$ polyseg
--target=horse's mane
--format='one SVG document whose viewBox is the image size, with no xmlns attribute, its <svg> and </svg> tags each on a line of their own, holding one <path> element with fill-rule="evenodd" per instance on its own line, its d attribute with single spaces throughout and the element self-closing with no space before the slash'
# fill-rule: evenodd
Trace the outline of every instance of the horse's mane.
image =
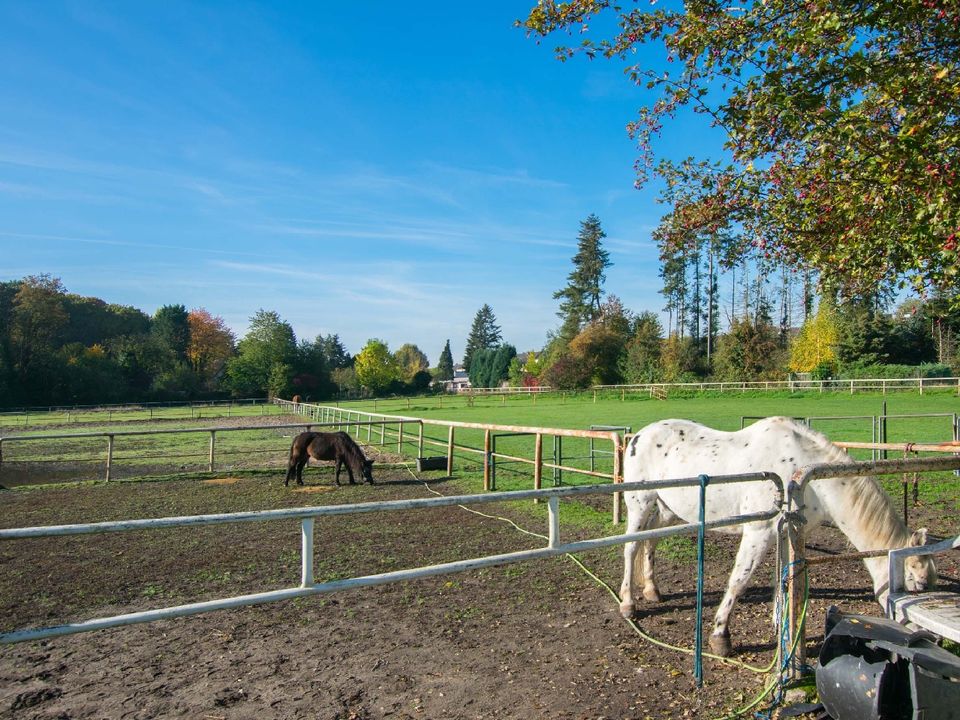
<svg viewBox="0 0 960 720">
<path fill-rule="evenodd" d="M 348 433 L 341 433 L 342 443 L 346 454 L 351 456 L 353 461 L 362 466 L 366 459 L 365 455 L 359 446 Z"/>
<path fill-rule="evenodd" d="M 873 548 L 896 547 L 905 543 L 909 532 L 900 521 L 891 500 L 873 476 L 860 476 L 845 479 L 845 483 L 841 483 L 838 489 L 848 495 L 850 501 L 847 505 L 856 518 L 865 537 Z M 791 421 L 791 425 L 804 443 L 824 455 L 823 462 L 834 463 L 848 463 L 853 462 L 845 451 L 832 443 L 824 434 L 796 421 Z"/>
</svg>

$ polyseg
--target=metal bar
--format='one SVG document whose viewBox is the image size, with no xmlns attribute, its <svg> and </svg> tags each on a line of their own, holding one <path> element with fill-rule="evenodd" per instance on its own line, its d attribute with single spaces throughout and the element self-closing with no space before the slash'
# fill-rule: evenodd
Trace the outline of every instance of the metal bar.
<svg viewBox="0 0 960 720">
<path fill-rule="evenodd" d="M 301 524 L 301 587 L 309 587 L 314 585 L 314 527 L 315 519 L 312 517 L 302 519 Z"/>
<path fill-rule="evenodd" d="M 808 484 L 818 479 L 842 477 L 857 477 L 882 474 L 895 474 L 907 471 L 940 471 L 960 469 L 960 456 L 939 456 L 923 458 L 905 458 L 843 463 L 831 463 L 817 464 L 798 470 L 787 489 L 788 568 L 788 604 L 790 645 L 796 644 L 796 654 L 789 672 L 798 677 L 806 658 L 805 630 L 799 619 L 807 582 L 807 572 L 805 556 L 805 534 L 802 517 L 804 493 Z"/>
<path fill-rule="evenodd" d="M 79 524 L 0 529 L 0 540 L 35 537 L 75 535 L 109 532 L 133 531 L 154 528 L 207 525 L 330 516 L 460 505 L 468 505 L 588 494 L 608 494 L 642 489 L 655 490 L 692 486 L 698 483 L 697 478 L 679 478 L 666 481 L 570 486 L 535 490 L 502 491 L 493 493 L 423 498 L 363 503 L 216 514 L 171 517 Z M 780 498 L 785 493 L 779 477 L 772 473 L 760 472 L 711 478 L 711 485 L 764 481 L 773 483 Z"/>
<path fill-rule="evenodd" d="M 208 469 L 209 473 L 214 471 L 215 455 L 215 443 L 216 431 L 211 429 L 210 434 L 209 446 Z"/>
<path fill-rule="evenodd" d="M 693 523 L 577 542 L 531 550 L 502 554 L 380 574 L 316 584 L 306 587 L 299 587 L 128 614 L 45 628 L 32 629 L 0 634 L 0 644 L 24 642 L 106 628 L 198 614 L 205 612 L 308 596 L 317 594 L 379 585 L 483 568 L 498 565 L 553 557 L 632 542 L 696 532 L 700 524 Z M 773 518 L 780 514 L 778 509 L 707 523 L 708 528 L 723 527 Z"/>
<path fill-rule="evenodd" d="M 559 500 L 558 496 L 551 496 L 548 500 L 548 518 L 549 522 L 548 541 L 548 546 L 555 549 L 559 543 Z"/>
<path fill-rule="evenodd" d="M 483 472 L 483 489 L 486 493 L 490 491 L 491 461 L 491 431 L 489 428 L 485 430 L 484 439 Z"/>
<path fill-rule="evenodd" d="M 455 428 L 451 426 L 448 429 L 447 454 L 447 475 L 452 477 L 454 465 L 454 438 Z"/>
</svg>

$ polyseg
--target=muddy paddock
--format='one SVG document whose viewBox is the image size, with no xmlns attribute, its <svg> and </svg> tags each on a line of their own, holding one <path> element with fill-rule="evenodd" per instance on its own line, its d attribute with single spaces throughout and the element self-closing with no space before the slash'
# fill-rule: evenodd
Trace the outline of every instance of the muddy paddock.
<svg viewBox="0 0 960 720">
<path fill-rule="evenodd" d="M 719 717 L 750 702 L 768 677 L 708 659 L 704 688 L 693 688 L 691 656 L 649 643 L 620 618 L 614 598 L 570 560 L 559 558 L 84 634 L 0 648 L 0 717 L 5 718 L 481 718 L 632 718 Z M 287 587 L 299 580 L 299 524 L 291 520 L 226 526 L 0 542 L 0 623 L 3 631 Z M 403 467 L 378 472 L 378 485 L 333 487 L 330 469 L 310 468 L 305 493 L 282 486 L 282 471 L 197 481 L 135 482 L 0 491 L 0 524 L 6 527 L 396 499 L 469 492 L 467 481 L 433 477 L 422 483 Z M 316 522 L 315 573 L 320 581 L 534 547 L 543 543 L 498 518 L 544 533 L 543 508 L 526 505 L 480 506 L 490 518 L 455 508 L 337 517 Z M 690 543 L 672 543 L 657 562 L 664 602 L 642 605 L 641 629 L 665 643 L 690 648 L 694 635 L 695 561 Z M 851 611 L 879 613 L 861 563 L 839 563 L 816 567 L 811 576 L 810 650 L 815 654 L 826 607 L 833 603 Z M 732 629 L 737 661 L 762 668 L 771 662 L 775 645 L 771 623 L 771 556 L 735 613 Z M 735 541 L 720 536 L 709 544 L 706 603 L 709 623 L 732 564 Z M 617 589 L 621 572 L 619 549 L 585 553 L 579 558 L 602 579 Z M 955 512 L 954 503 L 916 507 L 914 525 L 926 522 L 935 533 Z M 814 551 L 836 553 L 848 548 L 842 537 L 827 528 L 810 541 Z M 561 538 L 588 537 L 592 529 L 565 525 L 561 511 Z M 957 567 L 948 563 L 942 570 L 947 586 L 956 586 Z"/>
</svg>

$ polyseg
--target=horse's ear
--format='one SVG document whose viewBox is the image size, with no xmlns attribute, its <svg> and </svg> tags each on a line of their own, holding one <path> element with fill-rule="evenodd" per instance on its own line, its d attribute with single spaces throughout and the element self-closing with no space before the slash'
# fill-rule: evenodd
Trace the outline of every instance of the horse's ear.
<svg viewBox="0 0 960 720">
<path fill-rule="evenodd" d="M 928 532 L 928 528 L 921 528 L 911 533 L 910 546 L 924 546 L 927 542 Z"/>
</svg>

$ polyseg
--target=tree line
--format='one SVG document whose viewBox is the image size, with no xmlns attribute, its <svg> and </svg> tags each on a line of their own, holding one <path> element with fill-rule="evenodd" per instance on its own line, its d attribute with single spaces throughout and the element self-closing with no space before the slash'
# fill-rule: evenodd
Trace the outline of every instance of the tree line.
<svg viewBox="0 0 960 720">
<path fill-rule="evenodd" d="M 659 314 L 646 310 L 635 313 L 604 289 L 606 269 L 613 264 L 601 241 L 606 237 L 598 217 L 592 214 L 582 222 L 567 284 L 554 294 L 560 322 L 541 351 L 518 356 L 512 345 L 503 343 L 491 308 L 486 305 L 476 314 L 464 361 L 474 386 L 517 385 L 545 385 L 560 389 L 580 389 L 599 384 L 676 382 L 781 380 L 798 373 L 814 378 L 946 376 L 960 373 L 960 290 L 934 292 L 925 299 L 911 298 L 896 305 L 893 285 L 877 286 L 868 294 L 850 295 L 810 270 L 802 271 L 762 255 L 728 254 L 729 237 L 701 237 L 678 250 L 669 237 L 659 234 L 664 325 Z M 721 297 L 719 276 L 725 275 L 726 297 Z"/>
<path fill-rule="evenodd" d="M 439 367 L 430 372 L 426 355 L 414 344 L 405 344 L 392 354 L 383 342 L 372 338 L 357 356 L 350 355 L 337 334 L 298 340 L 291 325 L 273 311 L 259 310 L 250 320 L 250 330 L 238 341 L 223 319 L 200 307 L 189 311 L 182 304 L 163 305 L 151 316 L 136 308 L 108 303 L 101 299 L 68 293 L 60 280 L 46 274 L 0 283 L 0 407 L 276 396 L 319 400 L 365 392 L 377 394 L 423 393 L 437 372 L 453 377 L 453 362 L 448 341 L 441 353 Z"/>
</svg>

